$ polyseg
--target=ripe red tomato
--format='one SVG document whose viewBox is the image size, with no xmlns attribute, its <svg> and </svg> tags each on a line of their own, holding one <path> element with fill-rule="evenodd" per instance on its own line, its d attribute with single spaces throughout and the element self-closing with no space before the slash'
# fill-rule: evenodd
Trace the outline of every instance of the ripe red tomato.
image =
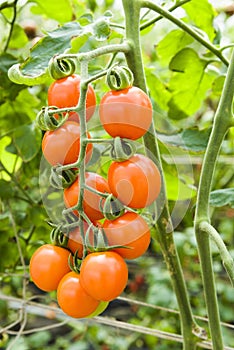
<svg viewBox="0 0 234 350">
<path fill-rule="evenodd" d="M 107 133 L 113 137 L 120 137 L 135 140 L 143 136 L 147 131 L 152 121 L 152 105 L 150 100 L 146 93 L 138 88 L 139 87 L 132 87 L 117 91 L 109 91 L 101 98 L 99 113 L 101 122 Z"/>
<path fill-rule="evenodd" d="M 61 164 L 63 165 L 73 163 L 77 161 L 79 155 L 80 149 L 80 128 L 79 124 L 73 121 L 66 121 L 62 126 L 57 129 L 53 131 L 47 131 L 44 135 L 42 142 L 42 151 L 47 161 L 53 166 L 57 164 Z M 90 142 L 86 149 L 86 163 L 89 161 L 92 155 L 93 146 Z M 90 134 L 87 134 L 88 138 L 90 138 Z"/>
<path fill-rule="evenodd" d="M 130 247 L 128 248 L 117 248 L 112 250 L 116 252 L 124 258 L 129 259 L 133 259 L 137 258 L 145 253 L 150 243 L 150 231 L 149 227 L 147 223 L 139 214 L 130 212 L 126 212 L 125 214 L 119 217 L 114 220 L 104 220 L 103 226 L 109 245 L 122 245 Z"/>
<path fill-rule="evenodd" d="M 120 255 L 115 252 L 111 251 L 104 252 L 99 252 L 91 253 L 83 260 L 80 271 L 80 280 L 81 284 L 88 294 L 95 298 L 99 300 L 106 301 L 110 301 L 114 299 L 120 295 L 125 288 L 128 280 L 128 269 L 126 264 L 124 260 Z"/>
<path fill-rule="evenodd" d="M 161 186 L 161 178 L 159 170 L 153 161 L 144 155 L 136 154 L 127 160 L 122 162 L 113 162 L 110 167 L 108 173 L 108 181 L 109 187 L 114 196 L 120 200 L 124 204 L 133 208 L 142 208 L 151 204 L 159 195 Z"/>
<path fill-rule="evenodd" d="M 75 74 L 64 78 L 62 78 L 57 80 L 53 82 L 50 86 L 48 90 L 48 106 L 55 106 L 59 108 L 74 107 L 78 104 L 79 99 L 80 95 L 80 76 Z M 89 84 L 86 99 L 86 119 L 87 121 L 91 118 L 95 111 L 96 101 L 96 96 L 93 87 Z M 79 117 L 77 113 L 73 111 L 70 114 L 69 120 L 73 120 L 79 123 Z"/>
<path fill-rule="evenodd" d="M 97 308 L 101 301 L 99 301 L 88 294 L 82 286 L 80 282 L 80 276 L 78 273 L 71 271 L 63 277 L 58 286 L 57 293 L 57 297 L 58 303 L 62 310 L 68 315 L 75 318 L 81 318 L 86 317 L 93 313 Z"/>
<path fill-rule="evenodd" d="M 38 248 L 31 257 L 30 264 L 29 268 L 31 277 L 36 286 L 42 290 L 47 292 L 56 290 L 60 281 L 64 275 L 70 271 L 68 260 L 70 253 L 67 249 L 49 244 L 45 244 Z"/>
<path fill-rule="evenodd" d="M 90 191 L 85 189 L 84 193 L 83 206 L 84 211 L 91 221 L 95 221 L 103 218 L 103 214 L 100 210 L 99 204 L 102 197 L 101 196 Z M 110 192 L 107 181 L 103 177 L 98 174 L 90 172 L 86 172 L 85 178 L 85 182 L 88 186 L 93 188 L 100 192 L 107 193 L 105 192 Z M 79 188 L 79 176 L 76 181 L 68 188 L 64 189 L 64 201 L 67 208 L 75 206 L 78 200 Z M 74 211 L 77 216 L 77 211 Z"/>
</svg>

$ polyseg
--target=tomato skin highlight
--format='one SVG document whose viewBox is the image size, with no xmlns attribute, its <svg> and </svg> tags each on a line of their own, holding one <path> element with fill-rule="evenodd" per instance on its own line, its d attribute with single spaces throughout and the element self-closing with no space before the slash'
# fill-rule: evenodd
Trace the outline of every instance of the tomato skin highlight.
<svg viewBox="0 0 234 350">
<path fill-rule="evenodd" d="M 102 197 L 101 196 L 90 191 L 86 189 L 84 191 L 83 207 L 84 211 L 90 220 L 94 221 L 104 218 L 100 208 L 99 204 Z M 110 191 L 107 180 L 98 174 L 90 172 L 86 172 L 85 177 L 85 181 L 86 185 L 95 189 L 98 191 L 105 193 L 109 193 Z M 79 188 L 79 176 L 76 181 L 68 188 L 64 189 L 64 201 L 67 208 L 75 206 L 78 200 Z M 78 215 L 78 211 L 74 211 L 75 214 Z"/>
<path fill-rule="evenodd" d="M 48 90 L 48 106 L 55 106 L 59 108 L 74 107 L 77 105 L 80 97 L 80 76 L 74 73 L 73 75 L 59 79 L 53 82 L 50 86 Z M 86 101 L 86 121 L 90 120 L 95 111 L 96 101 L 96 96 L 93 87 L 89 84 L 87 92 Z M 79 122 L 79 116 L 76 112 L 72 111 L 68 113 L 70 114 L 69 119 L 74 121 Z"/>
<path fill-rule="evenodd" d="M 81 318 L 86 317 L 93 313 L 97 309 L 100 302 L 96 299 L 87 294 L 87 293 L 81 285 L 80 280 L 80 275 L 72 270 L 62 278 L 58 286 L 57 293 L 57 297 L 58 303 L 61 309 L 68 315 L 75 318 Z"/>
<path fill-rule="evenodd" d="M 88 294 L 97 299 L 103 301 L 110 301 L 114 299 L 120 295 L 126 287 L 128 279 L 128 268 L 125 261 L 120 255 L 115 252 L 111 251 L 104 252 L 99 252 L 91 253 L 83 260 L 80 271 L 80 278 L 81 284 Z"/>
<path fill-rule="evenodd" d="M 120 255 L 125 259 L 134 259 L 139 257 L 145 253 L 148 248 L 151 239 L 149 227 L 147 223 L 139 214 L 130 212 L 126 212 L 125 214 L 119 217 L 114 220 L 105 220 L 103 224 L 103 228 L 105 232 L 109 245 L 122 245 L 130 248 L 116 248 L 112 250 L 116 252 Z"/>
<path fill-rule="evenodd" d="M 107 133 L 113 137 L 120 137 L 135 140 L 143 136 L 147 131 L 152 121 L 152 104 L 147 94 L 143 90 L 133 86 L 122 90 L 108 92 L 102 97 L 99 110 L 100 120 Z"/>
<path fill-rule="evenodd" d="M 31 277 L 35 285 L 40 289 L 44 291 L 48 292 L 56 290 L 61 279 L 66 274 L 70 271 L 68 260 L 70 253 L 67 249 L 57 246 L 50 244 L 45 244 L 38 248 L 33 254 L 31 258 L 29 268 Z"/>
<path fill-rule="evenodd" d="M 57 129 L 53 131 L 47 131 L 44 135 L 42 141 L 42 151 L 44 156 L 48 162 L 53 166 L 59 164 L 64 165 L 73 163 L 77 161 L 79 155 L 80 149 L 80 128 L 79 124 L 73 121 L 66 121 L 62 126 Z M 93 145 L 89 143 L 86 149 L 86 163 L 89 161 L 92 155 Z M 88 132 L 87 136 L 90 138 L 90 134 Z"/>
<path fill-rule="evenodd" d="M 114 196 L 120 200 L 123 204 L 133 208 L 143 208 L 153 203 L 159 195 L 161 187 L 161 178 L 159 170 L 153 161 L 144 155 L 136 154 L 124 162 L 112 162 L 108 171 L 108 181 L 109 187 Z"/>
</svg>

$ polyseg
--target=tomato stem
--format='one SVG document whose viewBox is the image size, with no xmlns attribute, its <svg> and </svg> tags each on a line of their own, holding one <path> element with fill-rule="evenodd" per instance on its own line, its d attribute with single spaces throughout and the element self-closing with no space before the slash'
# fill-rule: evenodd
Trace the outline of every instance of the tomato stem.
<svg viewBox="0 0 234 350">
<path fill-rule="evenodd" d="M 173 237 L 173 230 L 168 207 L 168 203 L 166 197 L 166 191 L 164 181 L 163 181 L 161 192 L 157 201 L 156 210 L 153 216 L 158 216 L 157 212 L 161 213 L 154 228 L 154 232 L 159 243 L 170 274 L 173 287 L 177 298 L 181 319 L 181 324 L 184 341 L 184 350 L 191 350 L 196 348 L 197 339 L 195 337 L 205 333 L 197 325 L 194 319 L 189 301 L 188 295 L 181 267 Z M 142 4 L 141 1 L 127 0 L 122 0 L 123 6 L 125 12 L 126 30 L 126 38 L 131 44 L 131 50 L 125 54 L 129 68 L 131 69 L 134 75 L 134 85 L 147 92 L 146 82 L 141 51 L 139 21 L 141 8 Z M 143 138 L 145 147 L 146 153 L 153 161 L 157 160 L 157 165 L 159 168 L 163 180 L 163 173 L 160 154 L 157 142 L 153 121 L 150 128 Z"/>
<path fill-rule="evenodd" d="M 233 52 L 224 85 L 220 101 L 215 115 L 212 129 L 202 165 L 200 180 L 198 190 L 197 204 L 195 214 L 195 230 L 199 253 L 201 264 L 202 274 L 210 327 L 213 345 L 214 350 L 223 349 L 223 345 L 222 334 L 220 324 L 220 317 L 218 307 L 218 302 L 216 293 L 210 245 L 210 234 L 214 232 L 210 223 L 209 202 L 209 198 L 216 164 L 221 145 L 226 134 L 232 122 L 232 107 L 234 92 L 234 50 Z M 228 259 L 227 253 L 224 253 L 224 258 Z"/>
</svg>

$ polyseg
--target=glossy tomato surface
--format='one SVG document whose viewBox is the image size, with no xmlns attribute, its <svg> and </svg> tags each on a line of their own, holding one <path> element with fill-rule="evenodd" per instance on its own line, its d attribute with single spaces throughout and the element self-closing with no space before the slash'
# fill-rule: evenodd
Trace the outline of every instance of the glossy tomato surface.
<svg viewBox="0 0 234 350">
<path fill-rule="evenodd" d="M 120 295 L 125 288 L 128 280 L 128 269 L 126 264 L 124 260 L 120 255 L 115 252 L 111 251 L 107 251 L 105 252 L 101 252 L 89 253 L 83 261 L 81 267 L 80 274 L 80 278 L 81 284 L 88 294 L 95 298 L 99 300 L 106 301 L 110 301 L 114 299 Z"/>
<path fill-rule="evenodd" d="M 127 160 L 122 162 L 112 162 L 108 171 L 108 182 L 111 192 L 124 204 L 133 208 L 143 208 L 151 204 L 159 195 L 161 187 L 161 178 L 159 170 L 153 161 L 144 155 L 136 154 Z"/>
<path fill-rule="evenodd" d="M 75 74 L 64 78 L 62 78 L 57 80 L 53 82 L 50 86 L 48 90 L 48 106 L 55 106 L 59 108 L 74 107 L 78 104 L 79 99 L 80 95 L 80 76 Z M 86 119 L 87 121 L 91 118 L 95 111 L 96 101 L 96 96 L 93 87 L 89 85 L 86 98 Z M 79 117 L 77 113 L 73 111 L 70 114 L 69 120 L 73 120 L 79 123 Z"/>
<path fill-rule="evenodd" d="M 75 318 L 81 318 L 86 317 L 93 313 L 97 309 L 100 302 L 89 295 L 87 293 L 81 285 L 80 280 L 80 275 L 77 273 L 72 271 L 65 275 L 60 282 L 58 288 L 57 293 L 57 297 L 58 303 L 62 310 L 68 315 Z"/>
<path fill-rule="evenodd" d="M 49 244 L 45 244 L 38 248 L 31 257 L 29 269 L 30 269 L 30 275 L 32 279 L 36 286 L 42 290 L 47 292 L 56 290 L 60 281 L 64 275 L 68 273 L 70 270 L 68 263 L 68 260 L 70 253 L 67 249 Z"/>
<path fill-rule="evenodd" d="M 146 93 L 138 88 L 139 87 L 132 87 L 117 91 L 109 91 L 101 98 L 99 113 L 101 122 L 107 133 L 113 137 L 120 137 L 135 140 L 143 136 L 147 131 L 152 121 L 152 105 L 150 100 Z"/>
<path fill-rule="evenodd" d="M 134 259 L 139 257 L 145 253 L 150 243 L 150 231 L 149 227 L 147 223 L 139 214 L 131 212 L 126 212 L 125 214 L 119 217 L 114 220 L 104 220 L 103 226 L 109 245 L 122 245 L 130 248 L 117 248 L 113 250 L 126 259 Z"/>
<path fill-rule="evenodd" d="M 44 135 L 42 141 L 42 151 L 44 156 L 49 163 L 53 166 L 57 164 L 65 165 L 73 163 L 77 161 L 79 155 L 80 149 L 80 128 L 79 124 L 73 121 L 66 121 L 62 126 L 57 129 L 53 131 L 47 131 Z M 86 149 L 86 164 L 90 159 L 92 155 L 93 144 L 89 143 Z M 88 135 L 89 139 L 90 137 L 89 133 Z"/>
<path fill-rule="evenodd" d="M 102 197 L 98 194 L 94 193 L 87 189 L 85 189 L 84 194 L 83 207 L 84 211 L 91 221 L 95 221 L 104 217 L 100 209 L 100 201 Z M 100 192 L 106 193 L 110 192 L 108 184 L 105 178 L 104 178 L 98 174 L 90 172 L 86 172 L 85 177 L 85 181 L 86 185 Z M 75 206 L 78 200 L 79 188 L 79 176 L 76 181 L 68 188 L 64 190 L 64 200 L 66 207 L 71 207 Z M 78 214 L 75 210 L 74 213 Z"/>
</svg>

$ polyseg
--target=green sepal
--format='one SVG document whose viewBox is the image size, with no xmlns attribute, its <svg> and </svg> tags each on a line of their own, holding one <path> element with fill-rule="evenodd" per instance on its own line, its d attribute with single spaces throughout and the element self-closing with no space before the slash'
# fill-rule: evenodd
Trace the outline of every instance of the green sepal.
<svg viewBox="0 0 234 350">
<path fill-rule="evenodd" d="M 125 211 L 125 208 L 123 204 L 112 194 L 111 194 L 106 198 L 105 199 L 103 198 L 100 202 L 100 208 L 104 216 L 107 220 L 113 220 L 123 215 Z"/>
<path fill-rule="evenodd" d="M 62 169 L 60 165 L 56 165 L 51 168 L 50 181 L 51 186 L 58 189 L 64 189 L 70 187 L 73 183 L 77 177 L 78 170 L 73 169 L 69 169 L 63 170 Z"/>
<path fill-rule="evenodd" d="M 115 65 L 108 70 L 106 78 L 106 81 L 108 85 L 111 90 L 122 90 L 131 87 L 133 84 L 134 78 L 133 74 L 130 69 L 126 66 L 119 66 Z"/>
<path fill-rule="evenodd" d="M 71 75 L 75 72 L 76 68 L 76 63 L 74 59 L 70 58 L 59 59 L 59 58 L 55 56 L 50 59 L 48 67 L 48 70 L 51 77 L 56 80 L 63 78 L 64 78 Z"/>
<path fill-rule="evenodd" d="M 127 160 L 132 157 L 135 153 L 136 149 L 135 145 L 132 140 L 126 139 L 122 139 L 119 137 L 115 137 L 113 140 L 113 141 L 110 153 L 111 158 L 115 161 L 120 162 Z"/>
</svg>

